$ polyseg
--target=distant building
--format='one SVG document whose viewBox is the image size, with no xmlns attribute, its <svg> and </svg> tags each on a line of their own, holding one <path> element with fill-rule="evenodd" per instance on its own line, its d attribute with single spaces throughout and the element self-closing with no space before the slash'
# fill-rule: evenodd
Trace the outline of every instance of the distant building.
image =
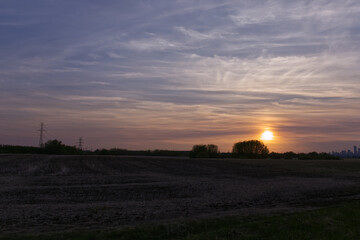
<svg viewBox="0 0 360 240">
<path fill-rule="evenodd" d="M 353 153 L 351 150 L 342 150 L 341 152 L 337 152 L 333 151 L 332 150 L 331 155 L 342 158 L 360 158 L 360 149 L 356 148 L 358 147 L 356 146 L 353 147 L 354 151 Z"/>
</svg>

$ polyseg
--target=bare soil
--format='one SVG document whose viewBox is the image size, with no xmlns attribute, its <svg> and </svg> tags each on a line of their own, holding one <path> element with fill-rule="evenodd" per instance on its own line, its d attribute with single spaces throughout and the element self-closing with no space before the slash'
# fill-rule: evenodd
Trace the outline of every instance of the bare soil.
<svg viewBox="0 0 360 240">
<path fill-rule="evenodd" d="M 183 219 L 192 219 L 212 216 L 260 214 L 288 211 L 326 205 L 360 198 L 360 160 L 273 160 L 197 159 L 162 157 L 90 156 L 5 155 L 0 155 L 0 233 L 67 231 L 85 229 L 102 229 L 157 222 L 165 222 Z"/>
</svg>

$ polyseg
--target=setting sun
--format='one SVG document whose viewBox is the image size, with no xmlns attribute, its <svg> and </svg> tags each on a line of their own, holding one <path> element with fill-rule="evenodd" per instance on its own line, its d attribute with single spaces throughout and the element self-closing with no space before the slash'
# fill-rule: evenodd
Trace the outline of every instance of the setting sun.
<svg viewBox="0 0 360 240">
<path fill-rule="evenodd" d="M 273 140 L 274 137 L 272 132 L 267 130 L 268 131 L 263 132 L 261 136 L 261 140 Z"/>
</svg>

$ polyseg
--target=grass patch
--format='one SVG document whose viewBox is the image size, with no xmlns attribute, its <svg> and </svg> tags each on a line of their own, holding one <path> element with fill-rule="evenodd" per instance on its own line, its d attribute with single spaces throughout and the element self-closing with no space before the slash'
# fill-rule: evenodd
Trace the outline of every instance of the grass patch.
<svg viewBox="0 0 360 240">
<path fill-rule="evenodd" d="M 289 239 L 324 239 L 328 240 L 355 239 L 360 239 L 360 202 L 352 202 L 333 207 L 322 208 L 322 209 L 269 217 L 254 217 L 250 218 L 228 217 L 213 219 L 191 221 L 174 224 L 162 225 L 152 225 L 119 230 L 59 233 L 51 233 L 39 235 L 0 235 L 0 239 L 15 240 L 103 240 L 165 240 L 169 239 L 184 240 L 218 240 L 222 239 L 226 240 L 239 239 L 249 240 L 262 239 L 276 240 Z"/>
</svg>

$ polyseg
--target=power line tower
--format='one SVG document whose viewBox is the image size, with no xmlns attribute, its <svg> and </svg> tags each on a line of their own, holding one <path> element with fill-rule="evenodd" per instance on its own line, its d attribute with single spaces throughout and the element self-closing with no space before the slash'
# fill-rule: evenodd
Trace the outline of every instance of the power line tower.
<svg viewBox="0 0 360 240">
<path fill-rule="evenodd" d="M 44 147 L 43 138 L 44 132 L 46 132 L 45 129 L 44 124 L 42 121 L 40 124 L 40 129 L 38 131 L 40 132 L 39 141 L 39 146 L 40 148 Z"/>
<path fill-rule="evenodd" d="M 78 143 L 78 148 L 82 150 L 83 146 L 83 141 L 82 137 L 80 137 Z"/>
</svg>

